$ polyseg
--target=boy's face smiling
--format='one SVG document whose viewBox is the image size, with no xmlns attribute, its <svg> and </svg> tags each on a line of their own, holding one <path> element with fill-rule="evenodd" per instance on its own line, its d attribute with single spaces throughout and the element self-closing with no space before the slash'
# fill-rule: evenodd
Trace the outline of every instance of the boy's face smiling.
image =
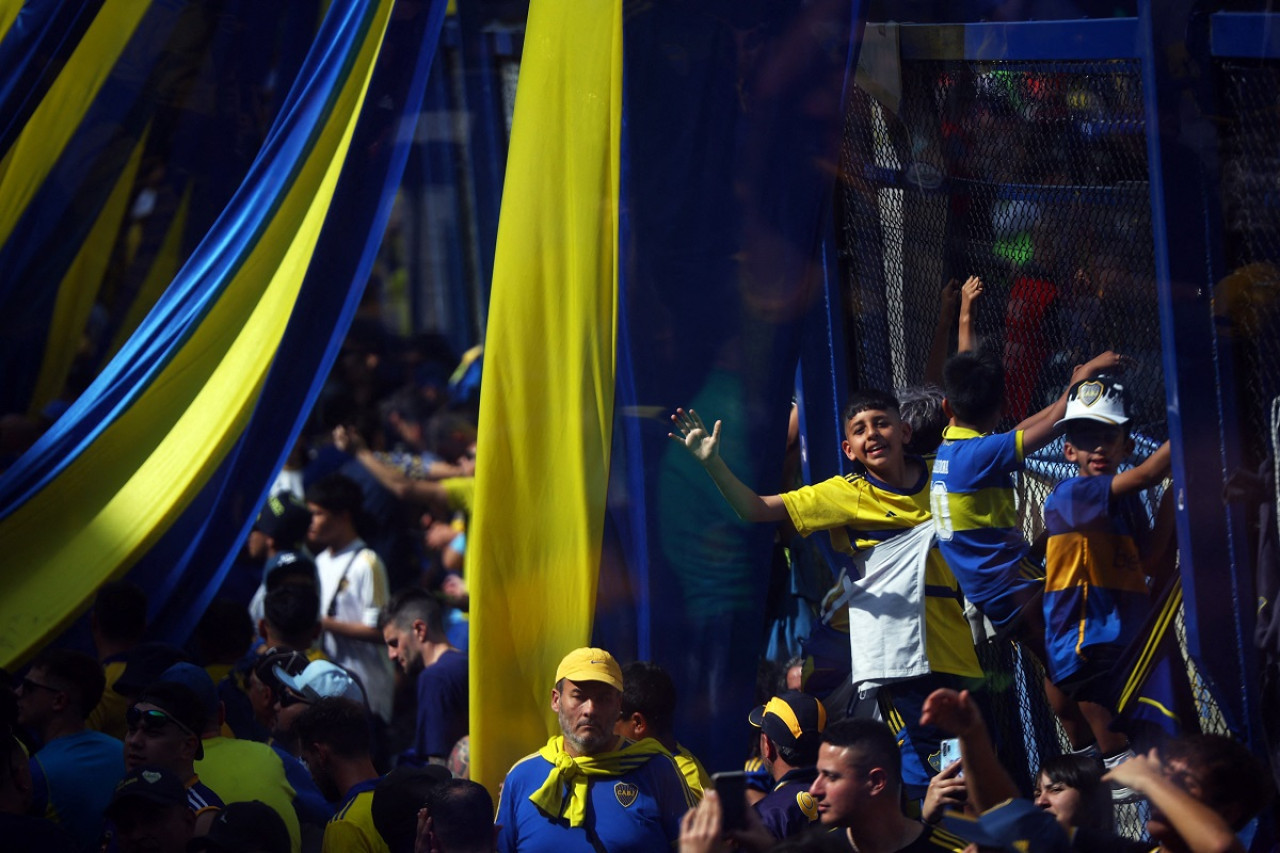
<svg viewBox="0 0 1280 853">
<path fill-rule="evenodd" d="M 1133 449 L 1133 442 L 1122 427 L 1086 420 L 1068 422 L 1064 444 L 1064 455 L 1067 461 L 1078 466 L 1080 476 L 1114 475 L 1125 458 Z"/>
<path fill-rule="evenodd" d="M 904 457 L 903 447 L 910 438 L 911 430 L 910 425 L 901 420 L 897 412 L 880 409 L 868 409 L 855 414 L 845 425 L 845 439 L 842 443 L 842 448 L 849 459 L 860 463 L 870 472 L 882 480 L 890 480 L 895 468 L 901 464 Z"/>
</svg>

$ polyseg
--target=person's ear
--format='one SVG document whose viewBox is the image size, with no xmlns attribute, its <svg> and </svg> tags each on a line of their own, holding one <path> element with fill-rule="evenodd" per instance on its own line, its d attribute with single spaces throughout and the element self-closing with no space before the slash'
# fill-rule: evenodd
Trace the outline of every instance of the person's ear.
<svg viewBox="0 0 1280 853">
<path fill-rule="evenodd" d="M 1073 464 L 1077 464 L 1078 456 L 1078 450 L 1068 441 L 1064 440 L 1063 451 L 1066 461 Z"/>
<path fill-rule="evenodd" d="M 852 446 L 848 440 L 842 440 L 841 447 L 847 458 L 852 461 L 856 461 L 852 450 Z"/>
<path fill-rule="evenodd" d="M 874 767 L 867 774 L 871 794 L 878 794 L 886 788 L 888 784 L 888 773 L 884 768 Z"/>
<path fill-rule="evenodd" d="M 944 397 L 942 402 L 942 406 L 944 413 L 948 419 L 954 419 L 955 417 L 954 411 L 951 406 L 948 400 Z"/>
<path fill-rule="evenodd" d="M 902 440 L 904 446 L 910 443 L 913 434 L 913 430 L 911 424 L 905 420 L 901 420 Z"/>
<path fill-rule="evenodd" d="M 553 712 L 558 713 L 560 712 L 560 693 L 558 689 L 552 687 L 551 694 L 551 708 Z"/>
<path fill-rule="evenodd" d="M 414 636 L 419 642 L 425 641 L 427 637 L 427 626 L 424 620 L 419 619 L 412 622 L 411 629 Z"/>
</svg>

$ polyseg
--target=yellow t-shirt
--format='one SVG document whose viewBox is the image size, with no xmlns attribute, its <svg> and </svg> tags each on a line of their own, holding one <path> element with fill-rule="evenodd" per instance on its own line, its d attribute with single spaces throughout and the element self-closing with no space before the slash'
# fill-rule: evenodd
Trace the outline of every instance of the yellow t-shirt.
<svg viewBox="0 0 1280 853">
<path fill-rule="evenodd" d="M 929 478 L 927 469 L 922 472 L 916 488 L 900 491 L 867 475 L 853 474 L 834 478 L 780 495 L 796 531 L 805 536 L 818 531 L 827 531 L 836 550 L 852 555 L 868 550 L 898 534 L 930 520 L 928 486 Z M 929 553 L 925 576 L 925 648 L 932 671 L 970 677 L 982 677 L 982 672 L 974 650 L 971 631 L 964 616 L 958 582 L 935 546 Z M 831 626 L 847 632 L 847 616 L 838 613 Z"/>
</svg>

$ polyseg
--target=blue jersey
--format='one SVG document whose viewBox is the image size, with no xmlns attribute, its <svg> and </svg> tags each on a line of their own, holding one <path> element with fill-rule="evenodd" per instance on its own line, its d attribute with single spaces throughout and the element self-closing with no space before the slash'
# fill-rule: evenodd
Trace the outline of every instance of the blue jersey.
<svg viewBox="0 0 1280 853">
<path fill-rule="evenodd" d="M 1150 609 L 1149 594 L 1139 554 L 1148 532 L 1145 512 L 1137 495 L 1111 496 L 1112 476 L 1075 477 L 1059 484 L 1045 502 L 1044 513 L 1047 532 L 1045 614 L 1049 677 L 1056 682 L 1089 670 L 1090 654 L 1106 646 L 1119 650 L 1135 639 Z"/>
<path fill-rule="evenodd" d="M 930 498 L 940 551 L 956 577 L 965 596 L 996 625 L 1003 628 L 1015 621 L 1023 607 L 1043 588 L 1036 569 L 1027 558 L 1029 547 L 1018 525 L 1012 474 L 1023 468 L 1022 431 L 983 436 L 972 429 L 947 427 L 933 467 Z"/>
<path fill-rule="evenodd" d="M 466 654 L 451 649 L 443 653 L 435 663 L 421 671 L 417 679 L 417 714 L 414 750 L 419 760 L 426 761 L 430 756 L 448 757 L 457 741 L 468 732 L 469 716 L 468 689 L 468 658 Z"/>
<path fill-rule="evenodd" d="M 115 738 L 93 730 L 84 731 L 57 738 L 49 742 L 30 759 L 33 788 L 32 810 L 59 824 L 68 831 L 80 847 L 86 849 L 100 838 L 103 827 L 103 815 L 112 797 L 115 786 L 124 775 L 123 743 Z"/>
<path fill-rule="evenodd" d="M 779 840 L 796 835 L 816 825 L 818 818 L 817 803 L 809 793 L 810 786 L 817 776 L 817 767 L 795 768 L 779 779 L 768 794 L 756 803 L 754 807 L 764 826 Z"/>
<path fill-rule="evenodd" d="M 549 815 L 528 799 L 546 780 L 555 766 L 536 753 L 519 761 L 509 772 L 504 783 L 497 812 L 499 853 L 538 851 L 548 853 L 596 853 L 602 848 L 612 853 L 650 853 L 673 849 L 678 841 L 680 820 L 693 804 L 683 779 L 670 754 L 657 754 L 638 767 L 614 777 L 591 777 L 585 824 L 571 828 L 568 818 Z"/>
</svg>

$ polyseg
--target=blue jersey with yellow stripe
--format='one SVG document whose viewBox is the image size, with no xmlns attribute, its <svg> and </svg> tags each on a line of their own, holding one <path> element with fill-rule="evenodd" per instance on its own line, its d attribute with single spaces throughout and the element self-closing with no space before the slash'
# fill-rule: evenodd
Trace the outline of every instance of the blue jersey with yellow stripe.
<svg viewBox="0 0 1280 853">
<path fill-rule="evenodd" d="M 1008 626 L 1042 587 L 1037 570 L 1027 558 L 1029 547 L 1018 525 L 1012 474 L 1024 467 L 1022 431 L 985 435 L 970 429 L 952 426 L 946 428 L 933 470 L 930 497 L 941 552 L 957 578 L 965 595 L 998 627 Z"/>
<path fill-rule="evenodd" d="M 1137 495 L 1111 496 L 1112 475 L 1071 478 L 1059 484 L 1045 502 L 1044 513 L 1047 532 L 1045 614 L 1049 677 L 1056 682 L 1088 669 L 1091 649 L 1105 646 L 1125 648 L 1138 634 L 1150 609 L 1149 593 L 1140 558 L 1140 548 L 1148 532 L 1145 512 Z"/>
</svg>

